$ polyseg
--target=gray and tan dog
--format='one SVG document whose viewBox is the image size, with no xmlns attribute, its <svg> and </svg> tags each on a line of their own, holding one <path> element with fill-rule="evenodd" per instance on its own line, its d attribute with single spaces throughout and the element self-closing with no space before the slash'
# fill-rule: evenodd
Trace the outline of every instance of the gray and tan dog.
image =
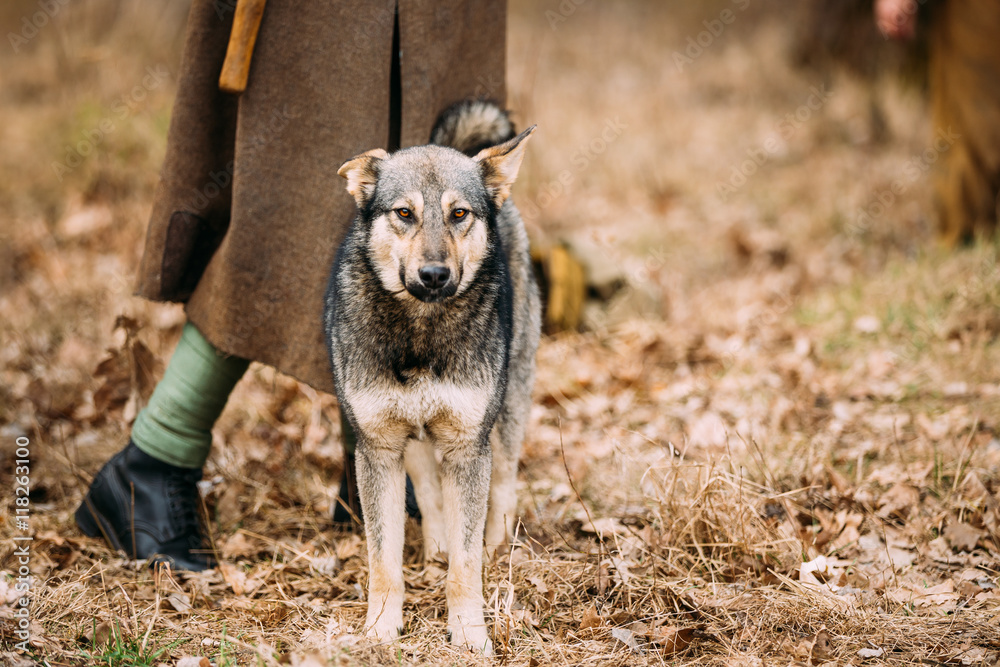
<svg viewBox="0 0 1000 667">
<path fill-rule="evenodd" d="M 431 137 L 434 144 L 396 151 L 371 150 L 347 161 L 339 170 L 360 211 L 339 250 L 326 296 L 325 323 L 337 394 L 358 437 L 356 456 L 359 493 L 365 520 L 369 559 L 368 635 L 379 640 L 396 638 L 403 625 L 404 474 L 411 476 L 421 511 L 425 557 L 446 553 L 449 561 L 446 589 L 451 643 L 491 653 L 483 609 L 482 558 L 484 535 L 490 553 L 508 540 L 516 508 L 515 473 L 529 411 L 540 325 L 540 300 L 530 264 L 528 240 L 520 215 L 508 197 L 534 126 L 515 137 L 505 112 L 488 102 L 465 101 L 444 112 Z"/>
</svg>

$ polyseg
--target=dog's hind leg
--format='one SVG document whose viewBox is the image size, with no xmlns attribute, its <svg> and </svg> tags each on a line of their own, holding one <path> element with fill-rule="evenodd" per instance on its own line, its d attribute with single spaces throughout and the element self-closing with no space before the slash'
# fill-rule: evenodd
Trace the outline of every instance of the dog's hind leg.
<svg viewBox="0 0 1000 667">
<path fill-rule="evenodd" d="M 409 439 L 404 456 L 404 466 L 413 483 L 418 505 L 421 512 L 421 522 L 424 545 L 424 559 L 429 562 L 441 554 L 447 554 L 447 531 L 444 514 L 442 493 L 433 444 L 426 439 Z"/>
<path fill-rule="evenodd" d="M 448 627 L 453 644 L 481 651 L 487 655 L 492 654 L 492 646 L 488 636 L 483 609 L 482 574 L 483 534 L 489 488 L 491 457 L 488 449 L 476 443 L 470 443 L 462 447 L 450 447 L 444 450 L 444 459 L 440 468 L 449 548 L 449 564 L 446 587 L 448 610 Z"/>
<path fill-rule="evenodd" d="M 501 425 L 499 421 L 491 434 L 492 454 L 492 470 L 488 511 L 485 532 L 487 558 L 493 558 L 497 550 L 504 546 L 512 534 L 517 504 L 516 487 L 519 448 L 520 442 L 516 443 L 516 447 L 502 441 Z"/>
<path fill-rule="evenodd" d="M 402 448 L 375 447 L 372 440 L 359 433 L 359 443 L 356 454 L 358 487 L 364 516 L 367 541 L 369 574 L 366 634 L 380 641 L 398 638 L 403 625 L 402 612 L 404 585 L 402 566 L 405 514 L 405 478 Z"/>
<path fill-rule="evenodd" d="M 492 460 L 492 476 L 490 490 L 490 501 L 485 532 L 487 554 L 490 558 L 511 539 L 516 516 L 517 504 L 516 490 L 518 462 L 530 410 L 530 385 L 513 383 L 509 388 L 505 403 L 491 433 Z"/>
</svg>

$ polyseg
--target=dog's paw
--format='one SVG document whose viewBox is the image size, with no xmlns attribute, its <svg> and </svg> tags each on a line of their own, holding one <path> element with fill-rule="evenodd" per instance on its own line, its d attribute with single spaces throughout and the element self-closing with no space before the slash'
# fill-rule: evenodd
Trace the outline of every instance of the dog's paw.
<svg viewBox="0 0 1000 667">
<path fill-rule="evenodd" d="M 399 638 L 403 631 L 401 613 L 398 618 L 391 618 L 381 617 L 367 625 L 366 637 L 379 643 L 393 641 Z"/>
<path fill-rule="evenodd" d="M 488 657 L 493 656 L 492 644 L 487 633 L 485 623 L 475 624 L 458 622 L 449 622 L 449 630 L 450 640 L 453 645 L 479 652 Z"/>
</svg>

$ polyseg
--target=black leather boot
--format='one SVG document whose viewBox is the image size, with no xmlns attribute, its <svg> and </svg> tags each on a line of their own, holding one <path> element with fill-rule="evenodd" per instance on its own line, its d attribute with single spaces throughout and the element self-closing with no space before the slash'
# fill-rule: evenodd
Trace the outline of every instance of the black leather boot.
<svg viewBox="0 0 1000 667">
<path fill-rule="evenodd" d="M 202 471 L 177 467 L 158 460 L 143 452 L 130 440 L 127 447 L 110 459 L 95 477 L 83 502 L 75 513 L 77 524 L 86 536 L 103 537 L 114 547 L 133 559 L 149 559 L 153 562 L 167 562 L 176 570 L 201 571 L 214 566 L 213 560 L 202 551 L 203 543 L 198 517 L 199 496 L 196 484 L 202 477 Z"/>
</svg>

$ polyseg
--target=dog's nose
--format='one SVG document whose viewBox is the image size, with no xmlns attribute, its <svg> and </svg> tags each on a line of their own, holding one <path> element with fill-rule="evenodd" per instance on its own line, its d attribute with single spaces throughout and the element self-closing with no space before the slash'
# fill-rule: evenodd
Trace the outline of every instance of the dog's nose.
<svg viewBox="0 0 1000 667">
<path fill-rule="evenodd" d="M 428 265 L 419 269 L 418 274 L 421 281 L 426 288 L 431 289 L 441 288 L 447 283 L 450 276 L 450 271 L 448 267 L 440 265 Z"/>
</svg>

